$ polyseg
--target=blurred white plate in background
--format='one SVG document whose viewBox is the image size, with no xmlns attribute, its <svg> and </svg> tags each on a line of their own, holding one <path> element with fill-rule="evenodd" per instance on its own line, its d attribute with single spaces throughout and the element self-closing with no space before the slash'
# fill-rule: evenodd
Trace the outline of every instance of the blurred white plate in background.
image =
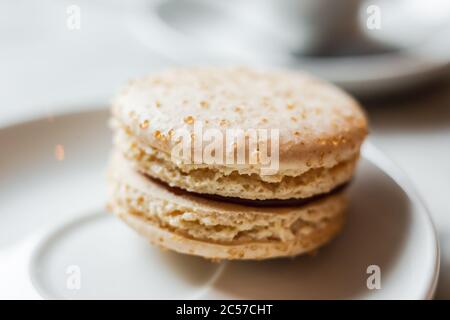
<svg viewBox="0 0 450 320">
<path fill-rule="evenodd" d="M 150 49 L 179 64 L 198 64 L 213 63 L 222 64 L 241 63 L 305 69 L 321 77 L 332 81 L 359 96 L 373 96 L 387 94 L 416 87 L 448 74 L 450 57 L 450 44 L 447 40 L 450 36 L 450 2 L 443 0 L 434 0 L 362 1 L 359 24 L 366 40 L 385 46 L 388 50 L 377 53 L 346 56 L 304 56 L 293 53 L 288 30 L 280 30 L 279 25 L 271 21 L 273 17 L 264 15 L 271 10 L 257 10 L 258 6 L 245 5 L 256 1 L 159 0 L 146 3 L 128 18 L 128 25 L 133 35 Z M 381 29 L 371 30 L 366 27 L 368 14 L 365 9 L 373 3 L 380 8 L 381 18 Z M 324 6 L 322 19 L 329 19 L 326 10 L 335 10 L 323 0 Z M 345 40 L 337 37 L 336 42 Z"/>
</svg>

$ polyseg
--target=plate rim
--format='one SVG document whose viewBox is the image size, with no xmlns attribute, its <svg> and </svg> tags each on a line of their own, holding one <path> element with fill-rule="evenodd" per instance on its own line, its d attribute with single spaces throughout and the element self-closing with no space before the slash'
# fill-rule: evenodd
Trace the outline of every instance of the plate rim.
<svg viewBox="0 0 450 320">
<path fill-rule="evenodd" d="M 440 245 L 438 239 L 436 227 L 426 203 L 418 192 L 413 183 L 402 168 L 392 159 L 372 143 L 370 138 L 362 145 L 362 154 L 365 155 L 370 154 L 367 158 L 374 162 L 374 164 L 387 174 L 396 183 L 406 192 L 411 201 L 422 209 L 422 211 L 427 222 L 427 227 L 433 243 L 434 251 L 432 267 L 433 270 L 428 273 L 427 289 L 422 294 L 419 299 L 424 300 L 428 300 L 433 299 L 437 287 L 440 270 Z"/>
</svg>

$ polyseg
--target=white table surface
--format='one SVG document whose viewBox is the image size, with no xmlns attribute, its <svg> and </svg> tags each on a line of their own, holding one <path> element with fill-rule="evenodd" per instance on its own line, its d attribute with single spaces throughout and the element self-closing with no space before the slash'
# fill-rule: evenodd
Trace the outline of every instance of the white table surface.
<svg viewBox="0 0 450 320">
<path fill-rule="evenodd" d="M 85 1 L 34 1 L 13 0 L 0 2 L 0 102 L 0 127 L 27 120 L 74 110 L 106 107 L 111 97 L 126 79 L 169 66 L 171 62 L 151 52 L 132 37 L 123 18 L 130 8 L 122 7 L 118 1 L 108 1 L 109 7 L 103 0 L 90 5 Z M 441 274 L 436 297 L 450 299 L 450 105 L 450 82 L 437 88 L 429 89 L 426 94 L 413 94 L 409 97 L 383 102 L 369 103 L 367 107 L 371 122 L 371 140 L 390 156 L 409 176 L 422 196 L 431 212 L 438 230 L 441 247 Z M 82 11 L 81 30 L 71 31 L 66 28 L 66 7 L 72 4 L 79 4 Z"/>
</svg>

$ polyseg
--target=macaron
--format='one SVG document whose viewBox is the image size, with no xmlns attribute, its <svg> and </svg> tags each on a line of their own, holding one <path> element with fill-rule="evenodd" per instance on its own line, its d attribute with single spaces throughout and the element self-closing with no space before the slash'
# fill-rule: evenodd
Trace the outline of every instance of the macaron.
<svg viewBox="0 0 450 320">
<path fill-rule="evenodd" d="M 297 255 L 316 249 L 331 240 L 343 226 L 346 205 L 345 188 L 353 176 L 362 144 L 367 134 L 366 116 L 357 102 L 339 88 L 305 73 L 277 70 L 262 70 L 243 67 L 200 67 L 169 70 L 131 81 L 122 89 L 113 102 L 111 121 L 114 133 L 114 151 L 109 171 L 110 207 L 113 212 L 155 244 L 180 252 L 215 259 L 261 259 Z"/>
</svg>

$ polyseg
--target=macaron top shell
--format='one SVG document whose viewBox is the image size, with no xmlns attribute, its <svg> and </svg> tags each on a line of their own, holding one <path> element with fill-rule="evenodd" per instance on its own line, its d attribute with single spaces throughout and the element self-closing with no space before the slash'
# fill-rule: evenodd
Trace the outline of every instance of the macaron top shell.
<svg viewBox="0 0 450 320">
<path fill-rule="evenodd" d="M 367 133 L 367 121 L 364 113 L 356 101 L 340 89 L 326 82 L 304 73 L 286 71 L 260 70 L 241 67 L 199 67 L 169 70 L 139 79 L 130 81 L 113 102 L 113 115 L 119 126 L 132 133 L 140 142 L 163 152 L 170 153 L 174 145 L 174 141 L 171 137 L 174 131 L 180 129 L 187 130 L 193 133 L 195 124 L 201 124 L 203 131 L 211 128 L 223 131 L 230 129 L 266 129 L 279 131 L 279 162 L 281 171 L 294 169 L 300 172 L 316 167 L 331 167 L 342 161 L 355 157 Z"/>
</svg>

